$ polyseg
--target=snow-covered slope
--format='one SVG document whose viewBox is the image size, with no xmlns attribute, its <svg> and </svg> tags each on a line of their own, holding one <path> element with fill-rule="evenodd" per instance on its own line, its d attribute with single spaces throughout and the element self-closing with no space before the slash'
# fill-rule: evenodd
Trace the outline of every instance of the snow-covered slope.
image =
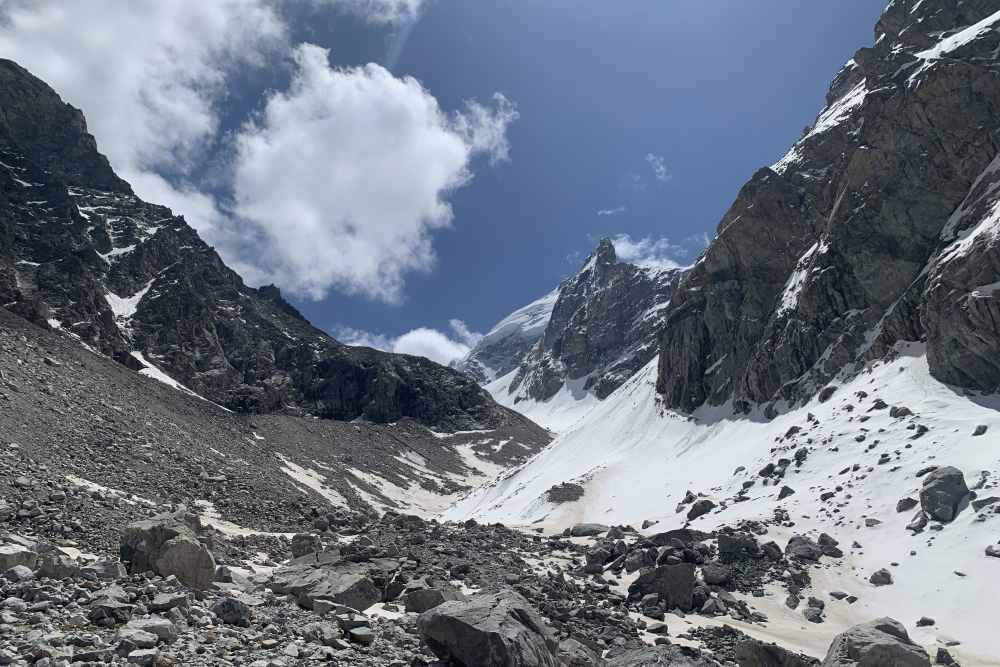
<svg viewBox="0 0 1000 667">
<path fill-rule="evenodd" d="M 516 369 L 530 349 L 543 334 L 552 314 L 553 308 L 559 296 L 559 287 L 539 299 L 511 313 L 486 334 L 466 356 L 452 363 L 452 367 L 471 376 L 481 384 L 490 383 Z"/>
<path fill-rule="evenodd" d="M 648 366 L 526 464 L 475 492 L 441 517 L 561 528 L 579 521 L 639 525 L 646 519 L 658 522 L 649 529 L 658 532 L 685 526 L 687 516 L 674 510 L 689 490 L 709 497 L 720 506 L 689 524 L 706 531 L 744 519 L 773 518 L 777 509 L 785 510 L 796 534 L 826 532 L 839 540 L 847 555 L 831 574 L 830 591 L 838 588 L 859 597 L 858 613 L 869 618 L 886 615 L 903 620 L 909 628 L 922 614 L 937 619 L 937 626 L 910 630 L 921 641 L 929 643 L 942 636 L 953 636 L 963 643 L 957 650 L 974 657 L 968 664 L 994 664 L 981 656 L 1000 658 L 1000 648 L 991 619 L 1000 618 L 1000 559 L 985 556 L 985 548 L 1000 538 L 1000 516 L 989 506 L 977 514 L 965 500 L 955 521 L 916 535 L 905 528 L 915 511 L 895 512 L 899 499 L 918 497 L 922 469 L 948 465 L 961 469 L 980 499 L 1000 494 L 1000 398 L 965 394 L 930 377 L 922 345 L 903 343 L 891 361 L 875 361 L 858 373 L 838 377 L 834 394 L 822 403 L 817 397 L 768 421 L 758 411 L 747 417 L 733 418 L 731 406 L 698 409 L 692 416 L 663 408 L 655 392 L 656 362 Z M 548 501 L 546 491 L 563 482 L 579 483 L 586 491 L 578 501 L 557 505 Z M 789 463 L 783 479 L 760 477 L 759 470 L 806 450 L 801 468 Z M 876 589 L 867 578 L 879 568 L 890 568 L 896 583 Z M 787 484 L 795 493 L 779 501 L 779 489 Z M 769 537 L 781 543 L 792 534 L 772 531 Z M 766 613 L 786 614 L 779 600 Z M 978 426 L 986 427 L 985 434 L 973 436 Z"/>
</svg>

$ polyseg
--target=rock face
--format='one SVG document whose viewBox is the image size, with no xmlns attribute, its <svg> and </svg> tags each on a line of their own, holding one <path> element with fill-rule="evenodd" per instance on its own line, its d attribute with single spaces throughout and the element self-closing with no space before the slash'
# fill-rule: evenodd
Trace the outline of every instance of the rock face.
<svg viewBox="0 0 1000 667">
<path fill-rule="evenodd" d="M 921 508 L 930 518 L 944 522 L 948 522 L 954 519 L 961 501 L 968 495 L 969 491 L 962 472 L 954 467 L 947 466 L 936 469 L 925 477 L 920 493 L 920 502 Z"/>
<path fill-rule="evenodd" d="M 690 411 L 704 403 L 718 406 L 732 399 L 737 412 L 779 399 L 794 401 L 813 395 L 846 366 L 885 356 L 897 341 L 926 341 L 931 373 L 944 382 L 986 391 L 1000 389 L 1000 233 L 1000 219 L 996 215 L 1000 177 L 1000 95 L 996 4 L 985 0 L 957 3 L 941 0 L 899 0 L 889 5 L 876 27 L 876 47 L 861 49 L 835 78 L 818 121 L 779 163 L 756 172 L 719 225 L 717 237 L 691 269 L 672 301 L 661 337 L 658 388 L 668 406 Z"/>
<path fill-rule="evenodd" d="M 659 600 L 665 603 L 668 610 L 676 607 L 684 611 L 688 611 L 692 608 L 695 582 L 695 566 L 690 563 L 681 563 L 674 565 L 664 565 L 640 571 L 640 575 L 629 588 L 629 599 L 640 599 L 645 595 L 656 594 Z"/>
<path fill-rule="evenodd" d="M 439 657 L 452 660 L 454 664 L 464 667 L 557 667 L 555 656 L 559 643 L 531 605 L 517 593 L 507 590 L 496 594 L 475 596 L 470 602 L 445 602 L 418 617 L 417 628 L 420 636 Z"/>
<path fill-rule="evenodd" d="M 212 543 L 210 537 L 202 535 L 202 527 L 198 516 L 183 511 L 158 515 L 149 519 L 130 524 L 123 533 L 120 550 L 121 559 L 128 564 L 128 572 L 135 574 L 151 571 L 165 577 L 173 575 L 183 584 L 203 590 L 210 588 L 214 579 L 216 570 L 215 563 L 211 550 Z"/>
<path fill-rule="evenodd" d="M 463 359 L 453 365 L 481 382 L 488 383 L 515 372 L 510 380 L 494 390 L 514 396 L 515 402 L 526 400 L 544 401 L 557 393 L 568 381 L 581 380 L 581 388 L 603 399 L 657 355 L 656 333 L 663 324 L 667 304 L 685 274 L 686 269 L 665 269 L 639 266 L 618 260 L 610 239 L 603 239 L 595 252 L 589 256 L 579 274 L 563 281 L 555 291 L 505 318 Z"/>
<path fill-rule="evenodd" d="M 506 412 L 467 376 L 424 359 L 343 345 L 310 325 L 272 286 L 251 289 L 179 215 L 139 200 L 99 154 L 81 113 L 60 100 L 53 90 L 11 61 L 0 61 L 0 213 L 0 304 L 41 326 L 57 328 L 132 369 L 156 377 L 167 377 L 203 397 L 238 412 L 279 413 L 382 423 L 408 418 L 445 430 L 492 428 L 506 423 Z"/>
<path fill-rule="evenodd" d="M 931 663 L 924 649 L 912 642 L 902 624 L 890 618 L 881 618 L 871 622 L 855 626 L 837 636 L 831 645 L 821 667 L 929 667 Z"/>
</svg>

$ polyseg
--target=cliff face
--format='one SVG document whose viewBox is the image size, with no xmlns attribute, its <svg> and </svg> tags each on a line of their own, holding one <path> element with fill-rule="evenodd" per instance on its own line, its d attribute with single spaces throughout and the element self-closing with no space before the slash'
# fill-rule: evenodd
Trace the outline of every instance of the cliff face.
<svg viewBox="0 0 1000 667">
<path fill-rule="evenodd" d="M 925 340 L 932 373 L 942 381 L 989 392 L 1000 388 L 1000 264 L 998 198 L 1000 129 L 1000 14 L 994 1 L 895 0 L 878 21 L 875 47 L 860 50 L 835 78 L 818 121 L 778 164 L 755 173 L 719 225 L 717 238 L 700 257 L 674 297 L 661 337 L 657 387 L 667 405 L 690 411 L 704 403 L 717 406 L 732 399 L 737 410 L 778 399 L 793 401 L 810 396 L 848 365 L 887 355 L 897 340 Z"/>
<path fill-rule="evenodd" d="M 580 273 L 562 283 L 548 322 L 540 338 L 522 360 L 508 390 L 520 398 L 542 401 L 552 397 L 567 381 L 587 378 L 582 388 L 604 399 L 657 355 L 656 334 L 662 324 L 666 306 L 684 275 L 686 269 L 659 269 L 618 262 L 613 244 L 605 238 L 586 261 Z"/>
<path fill-rule="evenodd" d="M 0 305 L 40 325 L 57 329 L 136 371 L 173 381 L 222 406 L 245 412 L 279 412 L 344 420 L 391 422 L 406 418 L 447 430 L 489 428 L 507 423 L 507 413 L 468 377 L 424 359 L 345 346 L 310 325 L 273 287 L 248 288 L 184 220 L 165 208 L 140 201 L 98 152 L 80 111 L 63 103 L 49 87 L 12 62 L 0 60 Z"/>
</svg>

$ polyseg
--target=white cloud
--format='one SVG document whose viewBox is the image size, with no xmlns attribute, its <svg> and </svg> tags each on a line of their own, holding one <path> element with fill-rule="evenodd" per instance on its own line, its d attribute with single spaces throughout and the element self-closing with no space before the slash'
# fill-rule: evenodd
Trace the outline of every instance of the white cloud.
<svg viewBox="0 0 1000 667">
<path fill-rule="evenodd" d="M 684 265 L 676 261 L 675 257 L 681 257 L 687 254 L 687 248 L 672 243 L 665 237 L 657 238 L 647 237 L 633 240 L 629 234 L 620 234 L 611 239 L 619 260 L 643 266 L 649 266 L 661 268 L 676 268 Z"/>
<path fill-rule="evenodd" d="M 281 287 L 319 299 L 331 288 L 393 302 L 400 300 L 406 272 L 429 270 L 434 261 L 431 231 L 450 225 L 453 212 L 444 197 L 471 179 L 470 160 L 477 154 L 488 154 L 493 161 L 507 158 L 506 127 L 518 116 L 512 105 L 499 95 L 493 111 L 472 102 L 464 113 L 443 114 L 434 97 L 413 78 L 397 78 L 380 66 L 371 64 L 363 68 L 335 69 L 328 65 L 327 51 L 312 45 L 300 45 L 294 55 L 298 68 L 288 92 L 271 94 L 260 117 L 244 126 L 237 137 L 234 174 L 235 212 L 250 224 L 252 237 L 257 238 L 258 263 Z"/>
<path fill-rule="evenodd" d="M 597 216 L 611 216 L 619 214 L 624 212 L 628 209 L 624 205 L 617 208 L 611 209 L 604 209 L 596 210 L 595 212 Z"/>
<path fill-rule="evenodd" d="M 672 179 L 672 175 L 667 170 L 663 163 L 663 157 L 656 156 L 649 152 L 645 158 L 652 168 L 655 178 L 662 183 L 668 182 Z"/>
<path fill-rule="evenodd" d="M 407 272 L 430 270 L 434 260 L 432 232 L 452 222 L 447 196 L 472 178 L 470 159 L 483 154 L 494 164 L 508 158 L 507 126 L 518 117 L 513 104 L 498 94 L 489 106 L 470 101 L 461 112 L 443 113 L 434 97 L 414 79 L 397 79 L 378 65 L 346 70 L 330 69 L 324 50 L 307 44 L 291 48 L 289 16 L 294 9 L 336 7 L 377 23 L 395 23 L 418 15 L 422 0 L 90 0 L 0 0 L 0 56 L 14 59 L 55 88 L 65 100 L 84 110 L 92 133 L 116 170 L 145 200 L 168 205 L 187 219 L 251 285 L 273 280 L 291 293 L 318 298 L 333 288 L 388 301 L 400 301 Z M 235 80 L 250 70 L 287 66 L 290 52 L 296 68 L 290 90 L 270 94 L 260 115 L 237 132 L 232 144 L 221 133 L 222 115 Z M 193 176 L 212 163 L 217 193 L 231 187 L 219 200 Z"/>
<path fill-rule="evenodd" d="M 342 328 L 337 331 L 336 338 L 349 345 L 360 345 L 391 352 L 421 356 L 446 366 L 452 361 L 465 356 L 478 341 L 482 338 L 482 334 L 471 332 L 462 320 L 452 319 L 449 323 L 451 334 L 425 327 L 421 327 L 394 338 L 348 328 Z"/>
</svg>

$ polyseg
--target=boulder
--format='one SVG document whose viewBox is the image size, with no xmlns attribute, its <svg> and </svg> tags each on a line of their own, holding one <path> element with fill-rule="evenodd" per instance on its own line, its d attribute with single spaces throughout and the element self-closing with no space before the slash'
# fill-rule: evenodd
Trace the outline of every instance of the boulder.
<svg viewBox="0 0 1000 667">
<path fill-rule="evenodd" d="M 602 663 L 600 656 L 593 650 L 589 647 L 574 639 L 567 639 L 560 642 L 558 655 L 559 663 L 565 667 L 593 667 Z"/>
<path fill-rule="evenodd" d="M 878 586 L 889 585 L 893 583 L 893 579 L 891 574 L 888 570 L 883 568 L 873 573 L 869 580 L 873 585 Z"/>
<path fill-rule="evenodd" d="M 596 536 L 607 532 L 610 528 L 609 526 L 593 523 L 578 523 L 571 528 L 571 535 L 574 537 L 579 537 Z"/>
<path fill-rule="evenodd" d="M 629 600 L 641 600 L 645 595 L 656 594 L 659 600 L 666 604 L 667 610 L 677 607 L 684 611 L 692 610 L 695 581 L 695 566 L 689 562 L 671 565 L 664 565 L 641 570 L 639 576 L 629 588 L 628 595 Z"/>
<path fill-rule="evenodd" d="M 706 563 L 702 567 L 702 572 L 705 582 L 712 585 L 722 584 L 731 577 L 732 568 L 717 561 L 711 561 Z"/>
<path fill-rule="evenodd" d="M 299 558 L 305 555 L 318 552 L 322 550 L 322 543 L 320 538 L 315 535 L 301 533 L 296 534 L 292 537 L 290 547 L 293 558 Z"/>
<path fill-rule="evenodd" d="M 931 663 L 924 649 L 912 642 L 902 624 L 890 618 L 881 618 L 865 624 L 855 626 L 837 636 L 831 645 L 821 667 L 929 667 Z"/>
<path fill-rule="evenodd" d="M 454 587 L 450 586 L 444 588 L 432 588 L 412 591 L 404 596 L 405 612 L 421 614 L 448 601 L 468 601 L 467 597 Z"/>
<path fill-rule="evenodd" d="M 24 546 L 16 544 L 0 544 L 0 571 L 5 571 L 18 565 L 26 567 L 33 570 L 37 561 L 37 554 L 32 550 Z"/>
<path fill-rule="evenodd" d="M 713 501 L 706 499 L 700 499 L 695 502 L 688 511 L 687 516 L 688 521 L 693 520 L 708 513 L 717 506 Z"/>
<path fill-rule="evenodd" d="M 775 644 L 766 644 L 754 639 L 745 639 L 738 642 L 735 647 L 735 657 L 739 667 L 811 667 L 810 663 L 793 653 Z"/>
<path fill-rule="evenodd" d="M 382 593 L 368 577 L 365 569 L 356 565 L 328 566 L 295 565 L 276 570 L 270 581 L 270 587 L 275 592 L 296 596 L 300 605 L 311 610 L 317 601 L 324 601 L 362 610 L 382 601 Z"/>
<path fill-rule="evenodd" d="M 960 503 L 969 492 L 962 471 L 948 465 L 935 470 L 925 477 L 920 493 L 920 502 L 921 508 L 930 518 L 943 522 L 949 522 L 954 519 Z"/>
<path fill-rule="evenodd" d="M 718 537 L 718 549 L 720 553 L 736 554 L 744 550 L 754 554 L 760 550 L 756 539 L 751 533 L 745 532 L 735 532 L 731 533 L 720 533 Z"/>
<path fill-rule="evenodd" d="M 789 558 L 812 561 L 818 561 L 823 554 L 823 548 L 810 538 L 803 536 L 795 536 L 790 539 L 785 551 L 785 556 Z"/>
<path fill-rule="evenodd" d="M 628 651 L 606 662 L 606 667 L 715 667 L 719 664 L 707 655 L 695 649 L 673 645 L 661 645 Z"/>
<path fill-rule="evenodd" d="M 556 655 L 558 641 L 531 605 L 521 596 L 510 590 L 504 590 L 499 593 L 475 596 L 467 602 L 455 601 L 446 602 L 420 615 L 417 621 L 417 629 L 420 636 L 438 657 L 451 660 L 458 667 L 557 667 Z"/>
<path fill-rule="evenodd" d="M 197 515 L 187 513 L 183 511 L 163 514 L 127 526 L 121 539 L 120 548 L 121 560 L 128 564 L 128 571 L 133 574 L 152 571 L 164 577 L 175 576 L 181 583 L 197 589 L 206 590 L 210 587 L 215 576 L 216 566 L 211 550 L 212 544 L 211 539 L 203 533 L 201 523 Z"/>
<path fill-rule="evenodd" d="M 57 551 L 49 551 L 40 556 L 36 564 L 36 575 L 40 578 L 47 578 L 55 580 L 60 580 L 72 577 L 80 572 L 80 566 L 77 560 Z"/>
<path fill-rule="evenodd" d="M 173 642 L 178 638 L 179 632 L 175 624 L 169 620 L 158 616 L 151 616 L 153 617 L 142 619 L 133 619 L 128 622 L 125 627 L 148 633 L 154 635 L 158 640 L 168 644 Z M 144 646 L 140 648 L 151 648 Z"/>
<path fill-rule="evenodd" d="M 80 570 L 80 574 L 86 578 L 109 581 L 121 579 L 127 576 L 127 570 L 121 562 L 108 559 L 97 561 L 83 566 Z"/>
<path fill-rule="evenodd" d="M 220 598 L 208 609 L 214 614 L 225 624 L 243 627 L 249 627 L 251 616 L 251 610 L 250 606 L 243 602 L 232 597 Z"/>
</svg>

